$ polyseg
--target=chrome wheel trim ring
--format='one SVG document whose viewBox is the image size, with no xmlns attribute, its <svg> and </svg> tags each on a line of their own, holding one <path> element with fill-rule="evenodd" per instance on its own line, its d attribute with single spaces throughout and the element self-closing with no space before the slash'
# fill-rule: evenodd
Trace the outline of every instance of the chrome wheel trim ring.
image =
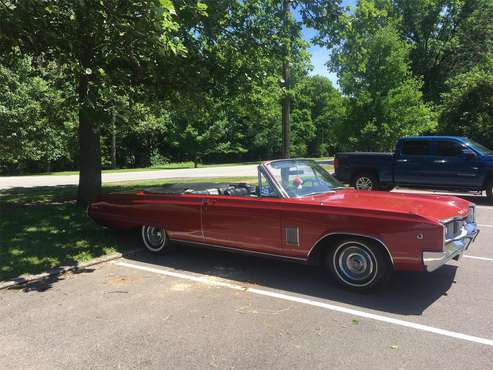
<svg viewBox="0 0 493 370">
<path fill-rule="evenodd" d="M 355 183 L 355 188 L 358 190 L 372 190 L 373 188 L 373 183 L 371 179 L 365 176 L 360 176 L 362 177 L 358 177 Z"/>
<path fill-rule="evenodd" d="M 145 245 L 147 249 L 153 252 L 157 252 L 162 251 L 165 247 L 167 243 L 167 236 L 164 228 L 162 228 L 151 226 L 142 226 L 142 238 Z"/>
<path fill-rule="evenodd" d="M 365 287 L 371 285 L 378 275 L 378 266 L 376 257 L 372 250 L 362 243 L 355 241 L 349 241 L 339 245 L 334 252 L 332 262 L 334 271 L 340 279 L 346 284 L 355 287 Z"/>
</svg>

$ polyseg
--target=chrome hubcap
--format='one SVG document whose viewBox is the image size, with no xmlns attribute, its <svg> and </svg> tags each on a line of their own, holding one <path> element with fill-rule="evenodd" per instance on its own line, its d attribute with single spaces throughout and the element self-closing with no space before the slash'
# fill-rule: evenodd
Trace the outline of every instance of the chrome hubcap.
<svg viewBox="0 0 493 370">
<path fill-rule="evenodd" d="M 364 256 L 360 255 L 361 254 L 352 253 L 351 255 L 347 257 L 346 265 L 348 270 L 353 274 L 360 274 L 366 270 L 368 265 L 367 261 Z"/>
<path fill-rule="evenodd" d="M 144 242 L 147 248 L 153 251 L 158 251 L 164 248 L 166 244 L 166 235 L 165 230 L 161 228 L 150 226 L 143 226 L 142 230 L 142 234 Z"/>
<path fill-rule="evenodd" d="M 370 178 L 366 177 L 359 177 L 356 181 L 355 185 L 356 189 L 361 190 L 372 190 L 373 186 L 373 184 Z"/>
<path fill-rule="evenodd" d="M 365 246 L 356 242 L 349 242 L 339 246 L 334 255 L 334 267 L 338 276 L 346 283 L 353 286 L 365 286 L 371 284 L 377 275 L 377 270 L 376 259 L 373 253 Z"/>
</svg>

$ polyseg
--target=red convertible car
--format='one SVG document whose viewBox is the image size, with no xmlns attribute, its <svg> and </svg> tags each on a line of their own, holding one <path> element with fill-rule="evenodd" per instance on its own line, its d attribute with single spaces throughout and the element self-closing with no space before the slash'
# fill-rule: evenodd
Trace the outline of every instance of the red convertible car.
<svg viewBox="0 0 493 370">
<path fill-rule="evenodd" d="M 99 224 L 116 228 L 139 228 L 146 250 L 155 253 L 165 253 L 171 241 L 205 245 L 224 249 L 292 260 L 312 264 L 323 264 L 340 284 L 356 290 L 368 289 L 384 282 L 393 271 L 433 271 L 452 259 L 458 259 L 479 233 L 475 221 L 475 205 L 467 201 L 453 196 L 419 195 L 363 191 L 344 187 L 314 161 L 301 159 L 265 161 L 258 166 L 258 184 L 195 184 L 157 188 L 131 193 L 115 193 L 102 195 L 88 208 L 89 215 Z"/>
</svg>

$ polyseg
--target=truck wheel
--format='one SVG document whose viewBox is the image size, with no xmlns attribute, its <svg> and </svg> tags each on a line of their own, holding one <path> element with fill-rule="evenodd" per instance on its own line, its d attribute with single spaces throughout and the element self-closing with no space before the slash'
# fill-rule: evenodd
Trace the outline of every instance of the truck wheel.
<svg viewBox="0 0 493 370">
<path fill-rule="evenodd" d="M 376 190 L 377 188 L 378 181 L 376 177 L 372 174 L 366 173 L 362 173 L 357 175 L 353 178 L 353 181 L 352 185 L 355 189 L 360 190 Z"/>
<path fill-rule="evenodd" d="M 346 288 L 359 291 L 368 290 L 383 284 L 388 281 L 392 273 L 392 267 L 382 248 L 370 241 L 365 239 L 355 237 L 341 240 L 326 254 L 325 267 L 333 276 L 339 284 Z"/>
</svg>

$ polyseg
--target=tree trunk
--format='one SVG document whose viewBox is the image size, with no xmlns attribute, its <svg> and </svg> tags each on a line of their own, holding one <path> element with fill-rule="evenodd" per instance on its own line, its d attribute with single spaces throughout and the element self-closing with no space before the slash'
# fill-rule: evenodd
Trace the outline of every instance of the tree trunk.
<svg viewBox="0 0 493 370">
<path fill-rule="evenodd" d="M 290 45 L 285 45 L 284 48 L 285 49 L 283 57 L 283 76 L 285 92 L 282 102 L 282 158 L 290 158 L 290 144 L 289 140 L 290 122 L 290 112 L 291 106 L 289 87 L 290 89 L 290 76 L 289 63 Z M 283 0 L 283 9 L 284 35 L 286 43 L 289 37 L 289 30 L 288 19 L 290 11 L 290 0 Z"/>
<path fill-rule="evenodd" d="M 116 113 L 114 108 L 113 107 L 112 122 L 112 132 L 111 151 L 111 166 L 114 170 L 117 166 L 116 161 Z"/>
<path fill-rule="evenodd" d="M 78 206 L 86 207 L 92 201 L 101 190 L 101 159 L 100 132 L 97 123 L 94 121 L 96 116 L 94 107 L 96 96 L 96 89 L 94 85 L 89 82 L 86 74 L 79 77 L 79 141 L 80 145 L 79 158 L 80 169 L 77 203 Z"/>
</svg>

